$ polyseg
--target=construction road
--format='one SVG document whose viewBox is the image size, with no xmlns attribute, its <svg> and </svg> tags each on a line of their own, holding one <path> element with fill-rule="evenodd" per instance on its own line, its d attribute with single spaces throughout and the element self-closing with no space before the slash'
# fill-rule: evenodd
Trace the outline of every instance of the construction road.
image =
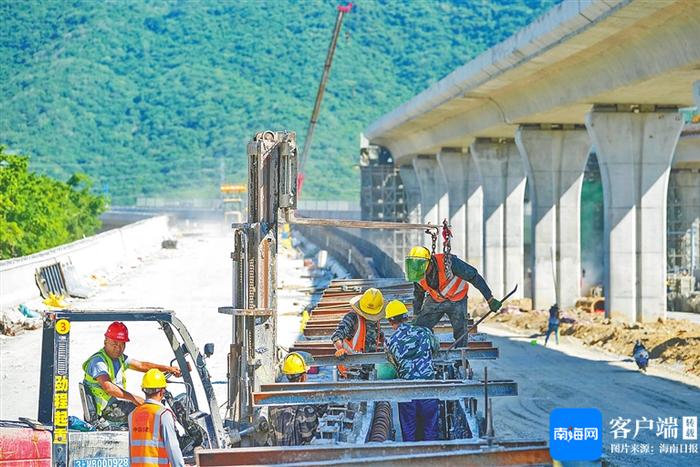
<svg viewBox="0 0 700 467">
<path fill-rule="evenodd" d="M 542 347 L 542 338 L 533 346 L 530 337 L 496 325 L 483 325 L 480 330 L 494 334 L 493 344 L 500 348 L 500 359 L 487 362 L 490 379 L 513 379 L 519 383 L 519 397 L 493 398 L 495 433 L 497 437 L 547 438 L 549 412 L 556 407 L 596 407 L 603 413 L 604 448 L 612 465 L 700 465 L 700 454 L 661 454 L 660 443 L 681 444 L 679 427 L 678 439 L 664 439 L 656 434 L 657 418 L 677 417 L 700 415 L 700 380 L 669 370 L 652 366 L 647 376 L 635 371 L 631 360 L 587 348 L 570 338 L 564 338 L 558 347 L 550 342 L 551 349 Z M 230 241 L 217 234 L 181 237 L 177 250 L 161 250 L 118 273 L 94 298 L 74 301 L 74 305 L 81 308 L 151 306 L 172 308 L 188 327 L 201 349 L 206 341 L 216 343 L 216 351 L 208 365 L 214 381 L 224 381 L 226 372 L 226 355 L 230 338 L 230 318 L 216 312 L 217 307 L 230 304 L 231 289 Z M 0 339 L 0 418 L 11 419 L 20 416 L 36 417 L 38 386 L 38 367 L 41 337 L 39 331 L 30 331 L 19 336 Z M 288 321 L 296 319 L 307 298 L 294 290 L 311 284 L 299 260 L 283 254 L 279 256 L 280 311 Z M 82 375 L 80 368 L 82 361 L 102 346 L 103 325 L 85 324 L 71 331 L 71 412 L 80 411 L 76 384 Z M 156 340 L 152 329 L 143 329 L 132 323 L 131 338 L 125 353 L 137 359 L 159 361 L 168 358 L 169 350 L 160 331 Z M 627 439 L 613 439 L 609 421 L 618 417 L 629 419 Z M 634 440 L 636 420 L 654 419 L 654 430 L 641 429 Z M 628 454 L 610 454 L 611 443 L 627 444 Z M 631 454 L 634 445 L 646 443 L 654 454 Z M 296 325 L 280 326 L 289 332 L 280 339 L 290 344 L 296 332 Z M 137 392 L 140 378 L 137 373 L 129 372 L 129 388 Z M 225 384 L 215 386 L 220 405 L 225 401 Z M 477 375 L 482 375 L 483 362 L 474 362 Z"/>
</svg>

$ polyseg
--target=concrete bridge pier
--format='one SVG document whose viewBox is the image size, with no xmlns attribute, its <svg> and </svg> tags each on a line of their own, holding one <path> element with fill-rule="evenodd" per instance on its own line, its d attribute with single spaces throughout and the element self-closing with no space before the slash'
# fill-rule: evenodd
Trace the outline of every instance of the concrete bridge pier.
<svg viewBox="0 0 700 467">
<path fill-rule="evenodd" d="M 482 247 L 483 199 L 481 188 L 481 178 L 473 158 L 468 152 L 464 153 L 461 148 L 445 148 L 440 151 L 437 158 L 444 181 L 448 189 L 450 221 L 453 231 L 452 252 L 481 271 L 482 263 Z M 471 296 L 480 296 L 479 291 L 470 291 Z"/>
<path fill-rule="evenodd" d="M 666 210 L 669 173 L 674 152 L 683 124 L 675 108 L 666 109 L 623 106 L 596 106 L 586 117 L 586 126 L 597 152 L 604 192 L 604 258 L 606 308 L 608 315 L 631 322 L 653 321 L 666 315 Z"/>
<path fill-rule="evenodd" d="M 467 159 L 462 153 L 461 148 L 442 148 L 437 156 L 437 160 L 444 185 L 447 187 L 449 204 L 449 215 L 447 218 L 452 227 L 453 237 L 451 244 L 452 253 L 464 259 L 466 249 L 466 227 L 467 229 L 466 217 L 467 183 L 465 183 L 467 175 Z"/>
<path fill-rule="evenodd" d="M 523 297 L 524 270 L 524 197 L 526 180 L 522 159 L 513 139 L 503 139 L 477 138 L 470 148 L 479 168 L 482 177 L 484 204 L 484 249 L 485 277 L 496 297 L 502 296 L 517 283 L 520 287 L 514 298 Z"/>
<path fill-rule="evenodd" d="M 529 125 L 520 127 L 516 134 L 516 143 L 525 162 L 532 201 L 532 217 L 534 236 L 533 248 L 534 258 L 533 279 L 533 306 L 542 309 L 558 302 L 563 307 L 573 306 L 580 295 L 581 265 L 580 244 L 580 197 L 583 175 L 591 144 L 584 126 L 565 125 Z"/>
<path fill-rule="evenodd" d="M 401 178 L 404 189 L 406 208 L 409 223 L 422 223 L 421 206 L 421 193 L 414 167 L 411 165 L 403 165 L 399 167 L 399 174 Z"/>
<path fill-rule="evenodd" d="M 436 156 L 419 156 L 412 161 L 421 194 L 422 219 L 424 223 L 431 223 L 437 225 L 441 223 L 443 218 L 449 218 L 449 207 L 448 192 L 441 175 Z"/>
</svg>

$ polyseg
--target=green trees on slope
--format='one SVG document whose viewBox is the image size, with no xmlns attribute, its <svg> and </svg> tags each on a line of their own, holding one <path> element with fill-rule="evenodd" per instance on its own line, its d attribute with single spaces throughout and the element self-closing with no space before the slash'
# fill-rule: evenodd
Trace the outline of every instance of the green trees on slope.
<svg viewBox="0 0 700 467">
<path fill-rule="evenodd" d="M 32 0 L 22 2 L 0 1 L 5 34 L 0 34 L 0 96 L 4 107 L 0 119 L 0 142 L 15 152 L 32 154 L 31 169 L 63 180 L 77 170 L 91 175 L 99 191 L 109 193 L 114 204 L 131 204 L 140 196 L 217 196 L 222 175 L 227 182 L 244 182 L 246 175 L 246 142 L 261 129 L 285 129 L 297 131 L 302 145 L 335 19 L 337 0 L 141 1 L 106 2 L 83 0 Z M 559 0 L 361 0 L 345 18 L 306 171 L 305 197 L 320 199 L 355 198 L 359 195 L 358 136 L 367 125 L 536 18 Z"/>
<path fill-rule="evenodd" d="M 97 231 L 101 224 L 98 216 L 107 208 L 104 197 L 91 194 L 90 190 L 92 183 L 88 176 L 80 173 L 72 175 L 65 183 L 29 171 L 29 158 L 25 156 L 6 154 L 4 147 L 0 146 L 0 260 L 29 254 L 91 235 Z"/>
</svg>

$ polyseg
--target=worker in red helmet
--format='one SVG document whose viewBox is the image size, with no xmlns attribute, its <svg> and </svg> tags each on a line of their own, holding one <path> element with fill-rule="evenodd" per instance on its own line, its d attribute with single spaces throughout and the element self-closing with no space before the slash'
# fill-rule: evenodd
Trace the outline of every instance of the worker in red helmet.
<svg viewBox="0 0 700 467">
<path fill-rule="evenodd" d="M 125 324 L 121 322 L 114 322 L 109 325 L 104 335 L 104 346 L 85 361 L 82 367 L 85 373 L 83 384 L 86 391 L 94 399 L 97 416 L 106 422 L 106 427 L 115 424 L 121 425 L 127 423 L 127 416 L 135 407 L 144 403 L 144 399 L 130 393 L 126 390 L 126 368 L 146 373 L 149 369 L 157 369 L 164 372 L 169 372 L 178 377 L 182 375 L 179 368 L 136 360 L 128 357 L 124 353 L 126 343 L 129 342 L 128 330 Z"/>
</svg>

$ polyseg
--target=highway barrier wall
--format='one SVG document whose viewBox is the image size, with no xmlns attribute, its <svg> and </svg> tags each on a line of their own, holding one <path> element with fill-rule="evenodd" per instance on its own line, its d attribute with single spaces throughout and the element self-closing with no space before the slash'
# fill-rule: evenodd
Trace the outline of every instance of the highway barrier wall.
<svg viewBox="0 0 700 467">
<path fill-rule="evenodd" d="M 157 216 L 89 237 L 64 245 L 27 256 L 0 261 L 0 311 L 39 296 L 39 291 L 35 279 L 35 272 L 37 268 L 59 262 L 71 262 L 80 278 L 86 277 L 98 271 L 114 269 L 121 264 L 128 263 L 141 256 L 160 248 L 163 240 L 169 237 L 169 218 L 165 216 Z"/>
</svg>

